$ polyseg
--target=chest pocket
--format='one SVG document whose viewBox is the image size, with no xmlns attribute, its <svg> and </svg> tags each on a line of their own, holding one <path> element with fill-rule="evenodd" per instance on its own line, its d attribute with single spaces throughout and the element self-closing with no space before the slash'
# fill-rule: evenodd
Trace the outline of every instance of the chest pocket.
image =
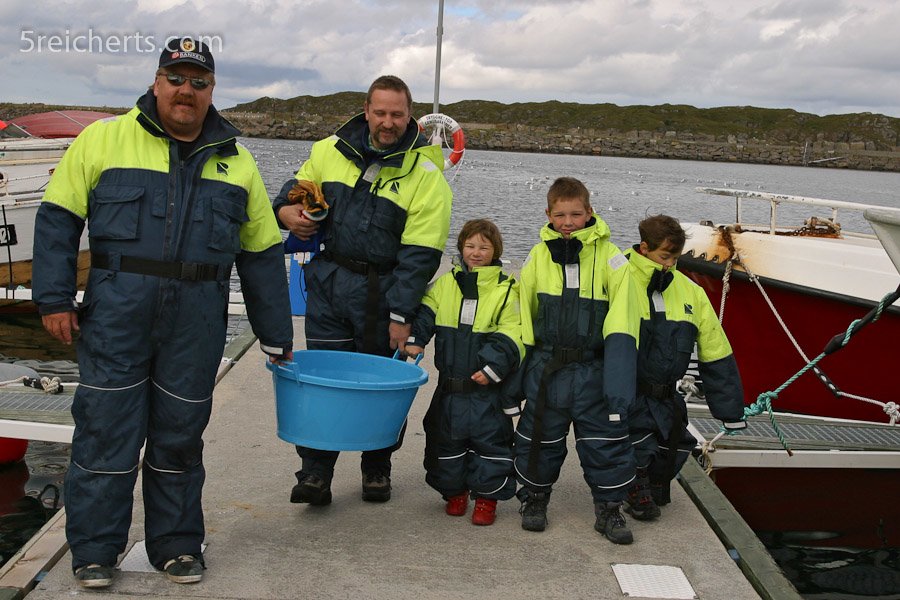
<svg viewBox="0 0 900 600">
<path fill-rule="evenodd" d="M 395 261 L 400 248 L 400 242 L 405 224 L 405 213 L 393 203 L 383 198 L 377 198 L 369 222 L 361 224 L 360 231 L 363 224 L 367 225 L 365 229 L 368 242 L 368 253 L 371 258 L 379 263 Z"/>
<path fill-rule="evenodd" d="M 234 254 L 241 250 L 240 234 L 240 227 L 249 220 L 246 207 L 247 195 L 246 190 L 228 189 L 208 197 L 204 203 L 208 207 L 209 247 L 222 252 Z"/>
<path fill-rule="evenodd" d="M 89 201 L 90 212 L 88 216 L 88 229 L 90 238 L 116 240 L 132 240 L 137 238 L 140 220 L 141 200 L 144 194 L 144 188 L 140 186 L 134 186 L 101 184 L 91 191 Z"/>
</svg>

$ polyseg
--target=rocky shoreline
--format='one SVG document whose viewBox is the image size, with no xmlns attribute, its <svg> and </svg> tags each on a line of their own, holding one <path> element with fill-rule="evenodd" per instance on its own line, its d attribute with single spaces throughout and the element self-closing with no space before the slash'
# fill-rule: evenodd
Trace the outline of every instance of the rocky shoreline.
<svg viewBox="0 0 900 600">
<path fill-rule="evenodd" d="M 717 136 L 674 131 L 621 131 L 612 129 L 539 127 L 518 125 L 461 122 L 468 149 L 591 155 L 749 163 L 900 172 L 900 146 L 889 150 L 876 150 L 874 141 L 828 142 L 821 133 L 815 139 L 801 143 L 774 143 L 745 136 L 725 135 Z M 226 116 L 249 137 L 314 140 L 328 136 L 340 125 L 339 121 L 309 114 L 303 119 L 282 120 L 268 113 L 225 111 Z"/>
</svg>

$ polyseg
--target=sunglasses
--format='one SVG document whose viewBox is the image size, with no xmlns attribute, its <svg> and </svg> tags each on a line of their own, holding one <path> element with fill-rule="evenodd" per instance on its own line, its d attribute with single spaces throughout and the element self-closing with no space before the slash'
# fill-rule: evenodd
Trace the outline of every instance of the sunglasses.
<svg viewBox="0 0 900 600">
<path fill-rule="evenodd" d="M 175 87 L 179 87 L 183 85 L 185 81 L 189 81 L 192 88 L 196 90 L 203 90 L 211 85 L 211 81 L 200 77 L 188 77 L 173 73 L 168 73 L 159 75 L 165 77 L 168 82 Z"/>
</svg>

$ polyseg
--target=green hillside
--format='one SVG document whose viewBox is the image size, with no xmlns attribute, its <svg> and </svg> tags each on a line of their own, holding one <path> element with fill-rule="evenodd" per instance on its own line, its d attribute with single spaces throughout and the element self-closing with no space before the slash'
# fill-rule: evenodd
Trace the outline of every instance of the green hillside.
<svg viewBox="0 0 900 600">
<path fill-rule="evenodd" d="M 515 124 L 556 129 L 582 128 L 625 132 L 635 130 L 661 132 L 672 131 L 717 137 L 731 135 L 778 143 L 802 143 L 810 138 L 834 142 L 872 142 L 875 150 L 892 150 L 900 144 L 900 119 L 878 114 L 864 113 L 820 116 L 788 109 L 769 109 L 746 106 L 702 109 L 687 105 L 619 106 L 612 104 L 589 104 L 567 103 L 557 101 L 507 104 L 491 101 L 467 100 L 441 106 L 441 111 L 462 123 L 499 124 Z M 307 120 L 311 115 L 329 121 L 341 122 L 361 110 L 365 94 L 360 92 L 344 92 L 326 96 L 300 96 L 285 100 L 265 97 L 230 109 L 235 112 L 262 113 L 287 122 Z M 420 115 L 432 112 L 432 104 L 414 103 L 414 113 Z"/>
</svg>

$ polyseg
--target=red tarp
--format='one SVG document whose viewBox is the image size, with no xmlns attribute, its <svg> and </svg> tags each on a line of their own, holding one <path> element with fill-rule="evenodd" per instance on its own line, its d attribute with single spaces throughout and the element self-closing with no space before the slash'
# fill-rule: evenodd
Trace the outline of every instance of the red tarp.
<svg viewBox="0 0 900 600">
<path fill-rule="evenodd" d="M 115 115 L 103 112 L 74 110 L 46 112 L 28 115 L 11 120 L 8 124 L 17 126 L 31 135 L 36 137 L 47 138 L 75 137 L 88 125 L 99 119 L 110 117 Z"/>
</svg>

